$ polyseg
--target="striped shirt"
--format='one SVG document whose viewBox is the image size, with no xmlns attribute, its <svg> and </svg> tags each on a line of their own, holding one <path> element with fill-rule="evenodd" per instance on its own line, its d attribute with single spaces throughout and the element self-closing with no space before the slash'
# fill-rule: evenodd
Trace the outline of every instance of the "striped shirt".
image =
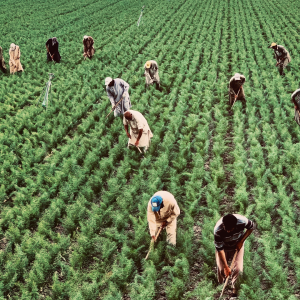
<svg viewBox="0 0 300 300">
<path fill-rule="evenodd" d="M 237 219 L 237 224 L 234 230 L 228 233 L 224 228 L 223 222 L 222 221 L 223 217 L 219 219 L 214 228 L 214 241 L 215 247 L 217 251 L 226 250 L 234 250 L 238 241 L 243 237 L 244 233 L 244 229 L 250 229 L 248 230 L 254 229 L 254 223 L 250 220 L 243 216 L 238 214 L 233 214 Z"/>
</svg>

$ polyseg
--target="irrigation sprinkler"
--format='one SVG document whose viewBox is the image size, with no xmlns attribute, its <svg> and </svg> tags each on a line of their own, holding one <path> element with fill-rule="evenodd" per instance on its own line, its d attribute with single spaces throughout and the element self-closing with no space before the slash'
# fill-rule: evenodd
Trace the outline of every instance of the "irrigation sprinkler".
<svg viewBox="0 0 300 300">
<path fill-rule="evenodd" d="M 142 17 L 144 6 L 145 8 L 145 4 L 142 8 L 141 13 L 138 20 L 137 24 L 138 28 Z"/>
<path fill-rule="evenodd" d="M 46 109 L 47 111 L 48 103 L 48 97 L 50 93 L 51 99 L 52 102 L 51 85 L 51 80 L 55 77 L 53 73 L 49 73 L 49 79 L 45 86 L 41 95 L 39 98 L 37 105 L 39 103 L 43 95 L 43 98 L 42 107 Z"/>
</svg>

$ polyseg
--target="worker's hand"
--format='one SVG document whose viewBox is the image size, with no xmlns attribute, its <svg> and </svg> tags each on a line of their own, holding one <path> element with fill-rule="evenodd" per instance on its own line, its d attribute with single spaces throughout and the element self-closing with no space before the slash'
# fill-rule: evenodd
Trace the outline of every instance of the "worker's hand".
<svg viewBox="0 0 300 300">
<path fill-rule="evenodd" d="M 131 139 L 131 135 L 127 132 L 126 133 L 128 138 Z"/>
<path fill-rule="evenodd" d="M 295 110 L 298 110 L 297 105 L 294 105 Z"/>
<path fill-rule="evenodd" d="M 140 145 L 139 144 L 139 140 L 136 140 L 135 145 L 136 146 Z"/>
<path fill-rule="evenodd" d="M 236 249 L 239 251 L 242 247 L 243 245 L 243 241 L 239 241 L 236 245 Z"/>
<path fill-rule="evenodd" d="M 115 110 L 116 106 L 117 105 L 112 105 L 112 110 Z"/>
<path fill-rule="evenodd" d="M 162 229 L 163 229 L 167 226 L 168 222 L 166 221 L 165 220 L 162 224 Z"/>
<path fill-rule="evenodd" d="M 156 237 L 155 236 L 151 236 L 152 240 L 155 242 L 156 241 Z"/>
<path fill-rule="evenodd" d="M 277 62 L 276 65 L 277 67 L 279 64 L 279 62 Z"/>
<path fill-rule="evenodd" d="M 231 275 L 231 269 L 227 266 L 225 266 L 224 269 L 225 276 L 226 278 Z"/>
</svg>

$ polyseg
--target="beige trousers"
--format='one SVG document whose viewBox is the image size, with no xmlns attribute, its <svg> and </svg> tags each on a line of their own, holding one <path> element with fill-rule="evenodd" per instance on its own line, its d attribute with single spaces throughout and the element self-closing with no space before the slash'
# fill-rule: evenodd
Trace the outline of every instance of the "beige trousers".
<svg viewBox="0 0 300 300">
<path fill-rule="evenodd" d="M 232 281 L 232 282 L 233 287 L 235 283 L 238 278 L 239 274 L 243 272 L 243 264 L 244 248 L 244 244 L 236 256 L 236 258 L 235 263 L 233 267 L 231 275 Z M 223 283 L 225 278 L 226 278 L 224 272 L 224 265 L 220 259 L 218 253 L 218 251 L 216 251 L 216 259 L 217 269 L 218 281 L 219 283 Z M 233 257 L 235 253 L 235 250 L 225 250 L 224 249 L 226 258 L 228 266 L 230 267 L 229 261 L 232 261 Z"/>
<path fill-rule="evenodd" d="M 153 135 L 150 129 L 147 133 L 143 133 L 139 141 L 139 147 L 145 147 L 145 149 L 146 151 L 149 147 L 151 143 L 151 139 L 153 136 Z M 138 135 L 139 134 L 133 133 L 133 132 L 131 128 L 130 127 L 130 131 L 131 139 L 128 140 L 128 148 L 129 146 L 130 145 L 135 145 Z"/>
<path fill-rule="evenodd" d="M 174 219 L 176 220 L 174 220 L 166 226 L 167 238 L 167 242 L 175 246 L 176 244 L 176 240 L 177 222 L 177 218 Z M 156 235 L 163 222 L 157 222 L 156 220 L 156 231 L 155 235 Z"/>
</svg>

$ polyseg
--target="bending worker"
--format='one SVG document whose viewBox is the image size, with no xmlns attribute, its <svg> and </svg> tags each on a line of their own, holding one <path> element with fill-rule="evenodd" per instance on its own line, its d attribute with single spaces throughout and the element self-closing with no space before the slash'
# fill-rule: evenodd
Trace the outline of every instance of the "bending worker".
<svg viewBox="0 0 300 300">
<path fill-rule="evenodd" d="M 235 73 L 235 75 L 230 79 L 229 88 L 229 104 L 232 106 L 235 102 L 236 100 L 240 100 L 244 103 L 246 102 L 245 97 L 244 91 L 243 89 L 243 85 L 245 81 L 245 76 L 241 74 L 237 73 Z"/>
<path fill-rule="evenodd" d="M 147 152 L 146 151 L 150 145 L 151 137 L 152 139 L 153 135 L 151 131 L 147 121 L 143 115 L 140 112 L 132 110 L 129 110 L 124 113 L 123 122 L 126 133 L 129 139 L 128 142 L 128 148 L 130 144 L 131 145 L 134 145 L 138 147 L 144 147 L 144 152 Z M 130 125 L 130 134 L 128 131 L 128 125 Z"/>
<path fill-rule="evenodd" d="M 6 70 L 5 60 L 4 60 L 2 47 L 0 45 L 0 68 L 2 71 L 2 72 L 6 73 L 7 69 Z"/>
<path fill-rule="evenodd" d="M 300 89 L 297 89 L 291 96 L 291 100 L 294 104 L 295 112 L 295 120 L 300 127 Z"/>
<path fill-rule="evenodd" d="M 144 66 L 145 71 L 144 74 L 146 81 L 146 88 L 151 84 L 156 83 L 156 89 L 160 90 L 160 79 L 158 73 L 158 66 L 157 62 L 153 60 L 150 60 L 146 62 Z"/>
<path fill-rule="evenodd" d="M 107 77 L 106 79 L 105 77 L 105 82 L 107 95 L 111 103 L 112 107 L 114 110 L 114 116 L 116 117 L 122 115 L 124 115 L 125 112 L 130 109 L 131 105 L 129 94 L 128 92 L 129 88 L 129 84 L 123 80 L 118 78 L 114 79 Z"/>
<path fill-rule="evenodd" d="M 9 54 L 10 56 L 9 64 L 10 66 L 10 73 L 13 74 L 16 72 L 20 72 L 23 71 L 23 68 L 20 61 L 20 50 L 19 46 L 12 43 L 10 46 Z"/>
<path fill-rule="evenodd" d="M 239 274 L 243 272 L 244 243 L 247 238 L 252 232 L 254 228 L 254 223 L 250 220 L 243 216 L 238 214 L 228 214 L 216 222 L 214 229 L 214 242 L 216 250 L 216 258 L 217 268 L 218 282 L 221 284 L 227 276 L 232 276 L 233 293 L 232 297 L 236 297 L 237 291 L 235 284 L 238 278 Z M 238 252 L 232 271 L 228 265 L 228 261 L 233 259 L 236 249 Z M 243 230 L 246 229 L 246 232 Z"/>
<path fill-rule="evenodd" d="M 175 246 L 176 244 L 176 238 L 177 218 L 180 214 L 180 210 L 178 205 L 173 195 L 166 191 L 157 191 L 153 196 L 148 203 L 147 212 L 147 218 L 149 225 L 150 235 L 155 242 L 155 237 L 160 227 L 166 228 L 167 236 L 167 242 Z"/>
<path fill-rule="evenodd" d="M 83 38 L 84 51 L 83 55 L 85 60 L 87 57 L 91 59 L 95 52 L 94 46 L 94 41 L 92 37 L 90 36 L 86 36 L 86 34 Z"/>
<path fill-rule="evenodd" d="M 56 37 L 54 37 L 49 39 L 48 39 L 45 45 L 46 45 L 47 53 L 47 60 L 50 61 L 54 61 L 58 63 L 60 62 L 61 58 L 58 48 L 59 46 L 59 44 Z"/>
<path fill-rule="evenodd" d="M 274 50 L 274 57 L 276 60 L 277 61 L 276 66 L 278 66 L 280 75 L 284 75 L 284 70 L 288 64 L 291 60 L 290 54 L 289 53 L 284 47 L 273 42 L 270 47 L 271 48 Z"/>
</svg>

